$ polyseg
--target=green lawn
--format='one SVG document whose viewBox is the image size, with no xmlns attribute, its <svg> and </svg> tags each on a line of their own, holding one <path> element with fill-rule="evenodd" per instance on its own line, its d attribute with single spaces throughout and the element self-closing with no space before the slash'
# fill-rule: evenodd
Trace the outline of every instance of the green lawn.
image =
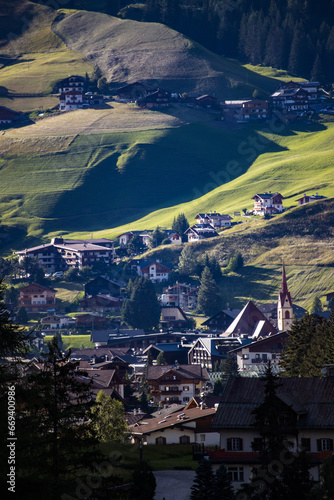
<svg viewBox="0 0 334 500">
<path fill-rule="evenodd" d="M 62 335 L 63 344 L 65 350 L 71 349 L 75 349 L 94 348 L 95 344 L 93 344 L 90 340 L 90 335 Z M 52 340 L 53 336 L 52 335 L 48 335 L 44 337 L 44 341 L 46 342 L 50 342 Z"/>
</svg>

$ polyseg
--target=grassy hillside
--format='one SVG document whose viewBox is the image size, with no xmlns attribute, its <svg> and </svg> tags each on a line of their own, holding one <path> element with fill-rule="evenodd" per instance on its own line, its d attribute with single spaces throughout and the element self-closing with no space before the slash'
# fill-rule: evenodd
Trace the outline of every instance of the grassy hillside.
<svg viewBox="0 0 334 500">
<path fill-rule="evenodd" d="M 138 80 L 146 80 L 175 92 L 186 92 L 193 91 L 205 93 L 214 93 L 221 99 L 236 96 L 250 96 L 256 88 L 269 93 L 277 86 L 277 81 L 267 75 L 265 76 L 244 67 L 235 61 L 228 60 L 211 52 L 177 32 L 159 23 L 147 23 L 120 19 L 96 12 L 72 11 L 63 10 L 52 25 L 53 31 L 72 49 L 85 54 L 88 60 L 99 66 L 109 81 L 118 86 L 123 82 L 132 82 Z"/>
<path fill-rule="evenodd" d="M 334 124 L 316 124 L 289 128 L 280 124 L 280 133 L 272 133 L 267 126 L 254 126 L 229 130 L 218 122 L 187 122 L 178 108 L 174 116 L 172 110 L 167 113 L 133 111 L 133 127 L 150 129 L 155 124 L 153 130 L 133 130 L 125 133 L 122 125 L 119 132 L 106 132 L 114 130 L 112 122 L 118 120 L 117 110 L 101 110 L 85 123 L 84 116 L 90 117 L 90 111 L 79 111 L 39 121 L 36 125 L 10 130 L 0 137 L 0 208 L 4 224 L 24 225 L 32 237 L 54 232 L 96 234 L 113 237 L 127 229 L 144 229 L 159 226 L 170 227 L 174 216 L 183 210 L 191 222 L 198 211 L 216 210 L 229 213 L 253 206 L 251 198 L 256 192 L 279 191 L 285 196 L 284 206 L 297 206 L 296 198 L 305 192 L 319 191 L 326 196 L 334 196 L 334 185 L 332 155 Z M 67 134 L 58 136 L 63 120 L 67 123 Z M 77 127 L 87 127 L 87 134 L 77 135 Z M 126 107 L 128 116 L 125 120 L 131 121 L 131 107 Z M 98 132 L 101 124 L 101 133 L 89 134 L 94 126 Z"/>
</svg>

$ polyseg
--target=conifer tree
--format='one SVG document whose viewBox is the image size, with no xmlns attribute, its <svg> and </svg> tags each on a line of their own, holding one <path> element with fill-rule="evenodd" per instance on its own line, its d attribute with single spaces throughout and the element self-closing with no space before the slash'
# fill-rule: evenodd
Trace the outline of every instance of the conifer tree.
<svg viewBox="0 0 334 500">
<path fill-rule="evenodd" d="M 182 237 L 182 241 L 187 241 L 187 238 L 185 234 L 184 236 L 184 232 L 189 228 L 189 224 L 187 219 L 186 218 L 184 213 L 180 213 L 175 219 L 175 216 L 173 222 L 172 226 L 172 230 L 178 234 Z"/>
<path fill-rule="evenodd" d="M 200 463 L 196 470 L 196 474 L 191 490 L 190 500 L 206 500 L 211 499 L 213 492 L 213 486 L 214 476 L 212 471 L 212 467 L 210 461 L 203 459 Z"/>
<path fill-rule="evenodd" d="M 161 245 L 162 241 L 165 239 L 165 235 L 164 231 L 161 230 L 159 226 L 158 225 L 149 237 L 148 244 L 149 248 L 155 248 Z"/>
<path fill-rule="evenodd" d="M 158 354 L 156 362 L 157 365 L 164 365 L 166 364 L 166 360 L 165 360 L 163 352 L 162 351 Z"/>
<path fill-rule="evenodd" d="M 222 464 L 216 471 L 214 475 L 213 488 L 212 496 L 209 500 L 235 500 L 235 494 L 231 482 L 231 478 L 225 466 Z"/>
<path fill-rule="evenodd" d="M 206 315 L 212 315 L 218 312 L 221 305 L 221 297 L 219 289 L 216 284 L 211 273 L 209 268 L 205 267 L 202 274 L 201 279 L 201 284 L 198 293 L 198 309 Z"/>
<path fill-rule="evenodd" d="M 190 245 L 186 245 L 182 250 L 181 254 L 180 255 L 178 266 L 179 270 L 179 274 L 182 275 L 190 276 L 194 274 L 196 274 L 197 266 L 197 260 L 195 255 Z"/>
<path fill-rule="evenodd" d="M 159 324 L 161 310 L 155 291 L 154 287 L 151 281 L 143 277 L 140 277 L 134 282 L 131 297 L 130 299 L 125 301 L 122 308 L 122 317 L 125 322 L 136 328 L 141 328 L 145 330 L 150 330 Z"/>
</svg>

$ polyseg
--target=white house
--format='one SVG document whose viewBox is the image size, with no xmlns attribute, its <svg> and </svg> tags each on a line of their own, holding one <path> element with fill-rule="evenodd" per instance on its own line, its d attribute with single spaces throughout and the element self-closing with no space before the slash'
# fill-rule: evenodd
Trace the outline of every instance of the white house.
<svg viewBox="0 0 334 500">
<path fill-rule="evenodd" d="M 197 214 L 195 218 L 198 224 L 207 224 L 211 225 L 214 229 L 219 229 L 225 227 L 230 227 L 232 218 L 227 214 L 221 214 L 214 211 L 214 212 L 211 211 L 207 213 L 201 213 Z"/>
<path fill-rule="evenodd" d="M 273 193 L 272 194 L 270 190 L 269 193 L 257 194 L 252 197 L 254 203 L 253 214 L 258 215 L 274 214 L 283 212 L 283 206 L 282 202 L 283 196 L 277 192 Z"/>
</svg>

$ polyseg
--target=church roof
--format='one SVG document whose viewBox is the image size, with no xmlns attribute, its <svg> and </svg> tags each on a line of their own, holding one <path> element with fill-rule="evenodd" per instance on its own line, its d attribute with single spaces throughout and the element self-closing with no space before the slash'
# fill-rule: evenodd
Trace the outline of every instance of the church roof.
<svg viewBox="0 0 334 500">
<path fill-rule="evenodd" d="M 255 338 L 266 336 L 270 334 L 274 334 L 277 333 L 277 329 L 270 323 L 264 315 L 255 305 L 252 301 L 249 301 L 227 329 L 224 334 L 246 334 Z"/>
</svg>

